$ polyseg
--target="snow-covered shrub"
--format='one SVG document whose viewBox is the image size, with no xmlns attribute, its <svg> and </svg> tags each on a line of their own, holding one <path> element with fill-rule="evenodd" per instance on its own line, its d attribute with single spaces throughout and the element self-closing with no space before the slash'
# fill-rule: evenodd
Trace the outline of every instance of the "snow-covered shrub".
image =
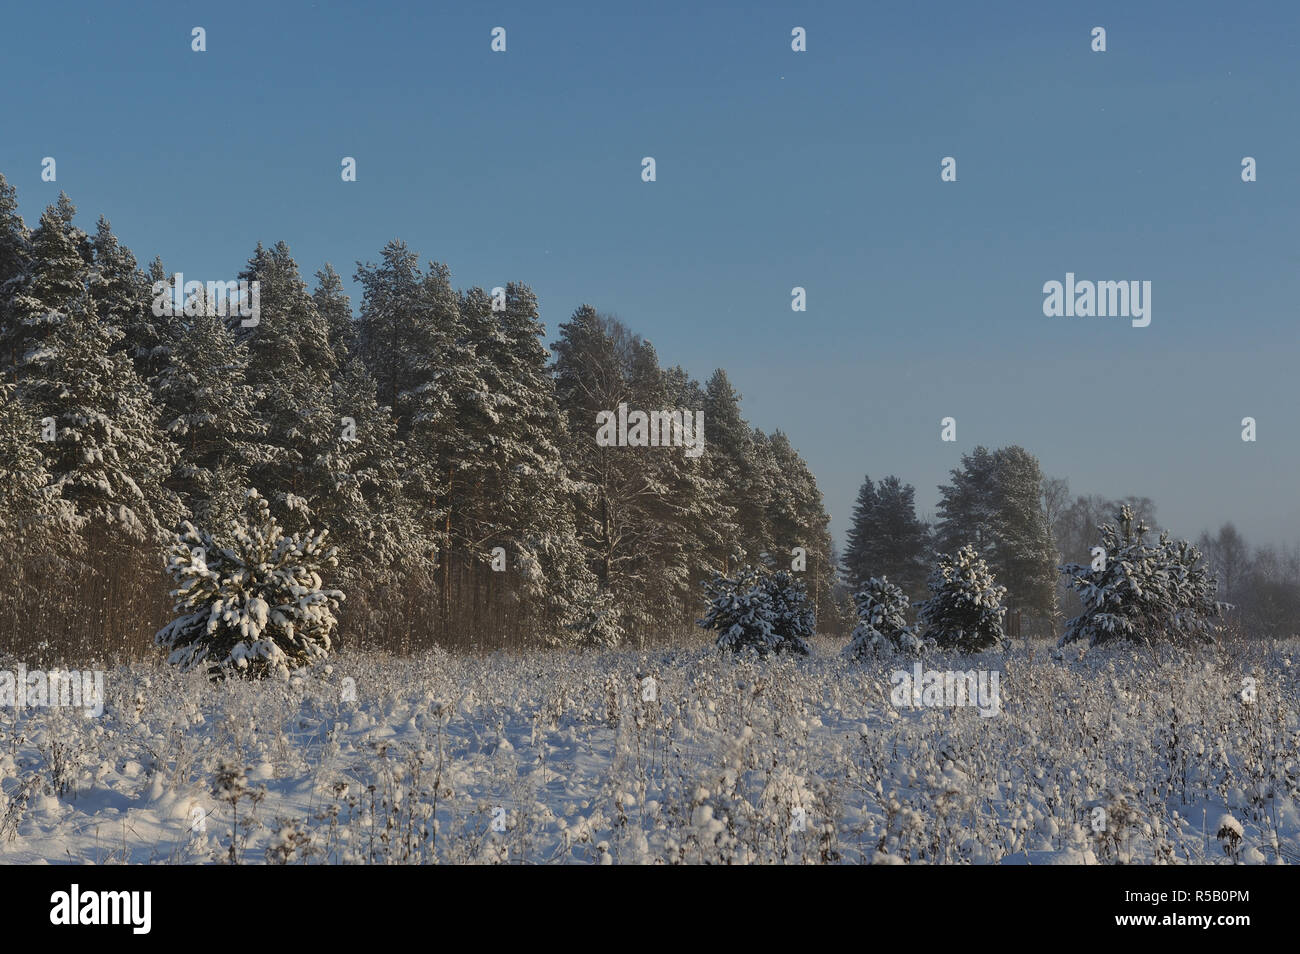
<svg viewBox="0 0 1300 954">
<path fill-rule="evenodd" d="M 752 649 L 763 655 L 773 651 L 807 654 L 810 650 L 805 638 L 811 636 L 815 625 L 803 585 L 784 571 L 773 573 L 746 565 L 733 578 L 720 575 L 704 583 L 709 609 L 697 625 L 718 632 L 717 647 L 736 651 Z"/>
<path fill-rule="evenodd" d="M 316 534 L 285 536 L 261 495 L 249 490 L 242 519 L 230 522 L 228 535 L 219 538 L 186 522 L 172 547 L 167 570 L 178 585 L 172 592 L 176 618 L 157 633 L 155 643 L 172 650 L 168 661 L 188 671 L 205 663 L 211 676 L 233 671 L 243 675 L 287 674 L 288 670 L 328 655 L 336 622 L 334 613 L 345 594 L 322 586 L 321 569 L 336 566 L 335 550 L 325 548 L 326 530 Z"/>
<path fill-rule="evenodd" d="M 1082 601 L 1083 613 L 1069 621 L 1059 645 L 1082 640 L 1091 646 L 1117 640 L 1146 643 L 1161 641 L 1184 643 L 1212 641 L 1217 628 L 1214 620 L 1231 607 L 1215 600 L 1216 582 L 1200 562 L 1201 554 L 1189 541 L 1173 541 L 1163 532 L 1155 545 L 1144 540 L 1150 528 L 1139 521 L 1135 526 L 1133 510 L 1125 504 L 1118 515 L 1118 523 L 1100 526 L 1102 553 L 1089 565 L 1071 564 L 1060 567 Z"/>
<path fill-rule="evenodd" d="M 882 577 L 869 579 L 860 591 L 854 596 L 858 621 L 844 654 L 850 658 L 859 659 L 872 655 L 893 653 L 920 654 L 924 645 L 905 618 L 910 603 L 901 588 Z"/>
<path fill-rule="evenodd" d="M 582 647 L 613 647 L 621 642 L 625 634 L 617 601 L 610 591 L 602 588 L 594 581 L 583 580 L 581 585 L 573 586 L 575 598 L 569 604 L 563 619 L 563 628 L 569 638 L 566 642 L 575 642 Z"/>
<path fill-rule="evenodd" d="M 762 585 L 771 606 L 774 631 L 781 641 L 779 648 L 784 651 L 793 651 L 803 654 L 811 652 L 807 642 L 816 634 L 816 620 L 808 598 L 805 584 L 786 570 L 761 573 Z"/>
<path fill-rule="evenodd" d="M 926 639 L 932 639 L 940 648 L 971 652 L 992 648 L 1005 642 L 1002 624 L 1005 608 L 1001 605 L 1007 588 L 997 584 L 988 566 L 970 545 L 965 545 L 953 554 L 941 556 L 935 571 L 927 583 L 932 595 L 921 605 L 918 620 Z"/>
<path fill-rule="evenodd" d="M 587 564 L 582 546 L 572 533 L 540 533 L 520 543 L 517 561 L 521 583 L 520 592 L 534 613 L 529 618 L 541 640 L 550 646 L 572 648 L 609 648 L 620 644 L 626 634 L 622 609 L 615 594 L 602 584 Z"/>
</svg>

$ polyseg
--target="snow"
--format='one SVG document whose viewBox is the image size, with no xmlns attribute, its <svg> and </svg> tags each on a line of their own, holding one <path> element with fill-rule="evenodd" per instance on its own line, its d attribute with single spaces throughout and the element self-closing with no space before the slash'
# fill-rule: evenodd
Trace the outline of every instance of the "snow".
<svg viewBox="0 0 1300 954">
<path fill-rule="evenodd" d="M 1006 653 L 926 656 L 927 667 L 1001 671 L 1002 710 L 990 719 L 964 707 L 895 710 L 888 700 L 893 658 L 844 661 L 841 643 L 816 636 L 810 656 L 737 657 L 696 643 L 646 651 L 536 651 L 525 654 L 389 656 L 348 651 L 294 672 L 288 679 L 219 683 L 151 660 L 107 671 L 104 715 L 96 720 L 65 710 L 0 708 L 0 863 L 223 862 L 230 859 L 232 798 L 237 802 L 236 859 L 243 863 L 487 862 L 572 863 L 776 862 L 1045 864 L 1300 863 L 1300 643 L 1255 644 L 1225 652 L 1095 650 L 1082 655 L 1019 644 Z M 1238 688 L 1246 671 L 1259 682 L 1253 706 L 1243 706 Z M 643 699 L 641 677 L 655 675 L 655 699 Z"/>
</svg>

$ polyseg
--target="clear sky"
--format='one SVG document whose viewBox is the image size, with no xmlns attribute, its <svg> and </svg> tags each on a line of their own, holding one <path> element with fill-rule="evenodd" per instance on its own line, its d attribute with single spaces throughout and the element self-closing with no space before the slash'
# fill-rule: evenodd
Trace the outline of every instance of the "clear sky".
<svg viewBox="0 0 1300 954">
<path fill-rule="evenodd" d="M 394 236 L 450 267 L 457 286 L 531 283 L 550 333 L 584 301 L 617 316 L 700 379 L 725 366 L 757 427 L 786 430 L 818 476 L 840 542 L 862 476 L 894 473 L 917 486 L 919 509 L 931 513 L 946 472 L 974 445 L 1022 444 L 1077 492 L 1151 495 L 1163 525 L 1188 536 L 1232 518 L 1253 543 L 1300 540 L 1297 304 L 1300 300 L 1300 4 L 1294 2 L 886 3 L 843 2 L 313 3 L 29 3 L 9 5 L 0 32 L 0 169 L 16 187 L 29 225 L 65 189 L 89 229 L 102 212 L 143 263 L 160 253 L 169 269 L 199 280 L 234 278 L 258 242 L 287 241 L 307 277 L 328 260 L 346 277 Z M 1070 271 L 1080 279 L 1152 281 L 1152 322 L 1043 316 L 1043 284 Z M 957 443 L 940 442 L 942 417 L 957 418 Z M 1258 182 L 1241 181 L 1241 157 L 1257 158 Z M 942 157 L 957 158 L 957 182 L 940 182 Z M 41 182 L 42 157 L 57 158 L 57 183 Z M 1242 417 L 1257 418 L 1258 442 L 1241 441 Z M 357 158 L 357 182 L 341 181 L 342 157 Z M 807 288 L 807 312 L 791 312 L 794 285 Z M 656 158 L 657 182 L 641 181 L 641 157 Z M 1107 52 L 1091 51 L 1092 27 L 1106 28 Z M 206 28 L 207 53 L 190 50 L 194 26 Z M 807 52 L 791 51 L 793 27 L 807 29 Z M 506 27 L 506 53 L 490 51 L 495 26 Z"/>
</svg>

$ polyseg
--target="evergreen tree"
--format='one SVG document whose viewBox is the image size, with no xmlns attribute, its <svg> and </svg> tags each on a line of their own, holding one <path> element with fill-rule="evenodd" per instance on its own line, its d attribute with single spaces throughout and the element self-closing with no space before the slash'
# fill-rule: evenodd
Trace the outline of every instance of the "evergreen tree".
<svg viewBox="0 0 1300 954">
<path fill-rule="evenodd" d="M 388 410 L 377 403 L 375 382 L 358 357 L 346 363 L 334 387 L 333 404 L 347 420 L 327 453 L 324 468 L 330 476 L 332 488 L 322 495 L 314 507 L 319 523 L 330 530 L 332 543 L 337 547 L 341 580 L 346 584 L 383 581 L 400 571 L 409 570 L 420 558 L 424 548 L 413 509 L 403 493 L 404 449 Z"/>
<path fill-rule="evenodd" d="M 928 583 L 932 595 L 921 605 L 918 621 L 926 639 L 933 640 L 938 647 L 963 652 L 975 652 L 1007 644 L 1001 625 L 1005 612 L 1002 602 L 1006 589 L 995 582 L 992 572 L 973 546 L 965 545 L 954 554 L 941 556 L 938 564 Z"/>
<path fill-rule="evenodd" d="M 872 478 L 867 475 L 860 486 L 852 514 L 851 523 L 846 534 L 846 547 L 842 562 L 843 569 L 847 582 L 856 591 L 881 572 L 877 566 L 878 556 L 873 549 L 880 535 L 877 523 L 877 512 L 879 508 L 879 496 Z"/>
<path fill-rule="evenodd" d="M 39 228 L 29 235 L 10 234 L 5 242 L 12 248 L 10 259 L 15 270 L 5 280 L 7 295 L 3 325 L 0 329 L 4 354 L 12 381 L 21 376 L 32 351 L 42 348 L 54 325 L 63 318 L 59 307 L 85 307 L 87 269 L 78 252 L 79 232 L 69 222 L 65 225 L 56 208 L 50 207 L 42 216 Z M 11 228 L 22 228 L 21 219 L 9 215 L 7 225 Z"/>
<path fill-rule="evenodd" d="M 882 576 L 892 579 L 911 597 L 921 596 L 928 571 L 929 530 L 916 514 L 913 487 L 894 476 L 885 477 L 877 487 L 868 475 L 860 489 L 848 535 L 844 563 L 845 574 L 851 586 L 860 589 L 871 579 Z"/>
<path fill-rule="evenodd" d="M 531 569 L 518 575 L 520 591 L 538 609 L 524 618 L 547 634 L 605 646 L 621 638 L 610 599 L 600 596 L 597 581 L 586 565 L 574 524 L 573 497 L 575 490 L 561 452 L 566 440 L 564 420 L 558 406 L 536 296 L 527 285 L 511 282 L 505 286 L 505 310 L 498 313 L 490 334 L 480 336 L 478 347 L 484 378 L 489 382 L 498 409 L 493 429 L 491 493 L 482 493 L 478 522 L 488 530 L 483 539 L 519 553 L 515 565 Z"/>
<path fill-rule="evenodd" d="M 170 331 L 170 319 L 154 315 L 150 280 L 139 268 L 131 251 L 119 243 L 108 221 L 101 216 L 98 221 L 96 234 L 91 241 L 95 261 L 90 274 L 90 290 L 99 320 L 123 332 L 117 346 L 131 358 L 139 378 L 151 384 L 162 366 L 159 362 L 164 351 L 163 342 Z"/>
<path fill-rule="evenodd" d="M 440 455 L 445 442 L 441 434 L 453 430 L 452 403 L 441 381 L 442 369 L 452 352 L 447 337 L 456 300 L 445 269 L 433 268 L 427 278 L 419 267 L 418 256 L 397 240 L 385 245 L 380 265 L 359 263 L 355 277 L 364 289 L 358 329 L 358 349 L 376 383 L 377 403 L 391 409 L 396 423 L 396 436 L 406 447 L 403 483 L 408 500 L 420 518 L 420 534 L 425 540 L 425 554 L 431 558 L 444 547 L 449 512 L 445 473 Z"/>
<path fill-rule="evenodd" d="M 780 648 L 784 651 L 790 651 L 805 655 L 811 652 L 808 642 L 816 633 L 816 619 L 814 610 L 809 600 L 806 585 L 788 570 L 778 570 L 763 574 L 763 588 L 772 610 L 773 630 L 780 641 Z"/>
<path fill-rule="evenodd" d="M 1093 646 L 1118 640 L 1146 644 L 1167 641 L 1181 644 L 1213 641 L 1217 628 L 1214 621 L 1231 607 L 1214 599 L 1217 583 L 1201 563 L 1201 554 L 1189 541 L 1173 541 L 1163 532 L 1155 545 L 1144 541 L 1150 528 L 1138 519 L 1127 504 L 1119 512 L 1116 523 L 1100 527 L 1102 551 L 1093 564 L 1070 564 L 1062 568 L 1083 603 L 1083 612 L 1068 623 L 1059 645 L 1081 641 Z"/>
<path fill-rule="evenodd" d="M 1038 460 L 1019 446 L 999 449 L 995 454 L 998 495 L 998 542 L 992 567 L 998 578 L 1004 580 L 1016 605 L 1044 620 L 1050 620 L 1056 611 L 1056 550 L 1042 501 L 1043 477 Z"/>
<path fill-rule="evenodd" d="M 164 485 L 177 454 L 174 447 L 159 430 L 158 409 L 130 361 L 117 346 L 123 332 L 97 319 L 95 302 L 88 289 L 88 269 L 78 249 L 89 244 L 71 223 L 72 209 L 65 196 L 58 206 L 47 210 L 32 238 L 37 258 L 27 287 L 16 301 L 17 321 L 33 335 L 18 368 L 20 395 L 42 419 L 53 418 L 55 439 L 41 445 L 58 494 L 75 505 L 79 514 L 131 541 L 163 540 L 180 513 L 179 501 Z"/>
<path fill-rule="evenodd" d="M 352 316 L 350 301 L 343 288 L 342 280 L 330 264 L 326 263 L 316 274 L 317 285 L 312 294 L 313 301 L 326 324 L 328 341 L 338 363 L 342 366 L 358 352 L 358 337 L 356 325 Z"/>
<path fill-rule="evenodd" d="M 844 655 L 852 659 L 861 659 L 869 656 L 894 653 L 920 654 L 924 645 L 906 619 L 910 606 L 908 598 L 901 588 L 882 577 L 869 579 L 855 596 L 857 623 Z"/>
<path fill-rule="evenodd" d="M 970 454 L 962 456 L 961 467 L 951 471 L 951 483 L 939 487 L 941 499 L 937 506 L 939 517 L 935 527 L 935 547 L 942 552 L 952 552 L 969 544 L 982 559 L 992 560 L 998 543 L 998 488 L 996 463 L 992 453 L 980 445 Z"/>
<path fill-rule="evenodd" d="M 675 508 L 675 518 L 680 542 L 681 578 L 690 592 L 696 592 L 700 582 L 710 578 L 726 564 L 726 555 L 739 534 L 734 511 L 727 498 L 728 488 L 718 477 L 712 464 L 717 452 L 710 442 L 712 430 L 707 411 L 705 390 L 680 367 L 673 367 L 661 373 L 663 409 L 683 409 L 686 413 L 704 410 L 704 451 L 699 457 L 692 457 L 676 450 L 660 457 L 661 464 L 668 472 L 667 498 Z M 686 610 L 694 599 L 679 586 L 677 596 Z"/>
<path fill-rule="evenodd" d="M 767 498 L 755 485 L 757 477 L 751 428 L 741 415 L 741 396 L 732 385 L 725 371 L 719 367 L 705 384 L 703 403 L 708 449 L 705 454 L 710 475 L 720 489 L 721 519 L 724 532 L 719 551 L 711 554 L 711 563 L 724 574 L 748 558 L 756 558 L 766 541 L 765 513 L 754 504 Z"/>
<path fill-rule="evenodd" d="M 635 455 L 626 453 L 630 448 L 599 446 L 595 439 L 598 413 L 615 410 L 630 397 L 624 367 L 613 337 L 594 308 L 583 304 L 559 330 L 560 336 L 553 348 L 557 400 L 566 424 L 565 454 L 574 483 L 575 528 L 601 589 L 610 593 L 620 611 L 622 630 L 641 625 L 651 619 L 651 603 L 637 590 L 643 564 L 639 552 L 657 527 L 646 515 L 645 498 L 654 492 L 646 483 Z"/>
<path fill-rule="evenodd" d="M 813 633 L 814 624 L 803 587 L 786 572 L 771 574 L 760 567 L 744 566 L 732 577 L 717 576 L 703 584 L 708 602 L 707 612 L 697 625 L 718 632 L 717 647 L 732 651 L 750 650 L 764 656 L 772 652 L 792 652 L 805 655 L 811 651 L 805 639 Z"/>
<path fill-rule="evenodd" d="M 962 467 L 952 471 L 952 484 L 941 487 L 940 519 L 936 528 L 937 545 L 947 551 L 969 544 L 1006 583 L 1014 603 L 1045 620 L 1054 615 L 1056 604 L 1055 577 L 1051 569 L 1055 559 L 1055 548 L 1042 501 L 1043 478 L 1036 458 L 1015 445 L 991 453 L 982 446 L 962 458 Z"/>
<path fill-rule="evenodd" d="M 336 445 L 343 425 L 333 406 L 333 381 L 339 372 L 327 327 L 303 281 L 287 246 L 282 241 L 268 251 L 259 244 L 240 279 L 260 283 L 260 312 L 254 325 L 236 316 L 226 319 L 238 342 L 248 348 L 247 379 L 255 394 L 255 412 L 265 431 L 269 452 L 259 455 L 251 468 L 251 482 L 265 497 L 274 514 L 290 532 L 301 532 L 315 522 L 311 506 L 336 486 L 329 453 Z"/>
<path fill-rule="evenodd" d="M 28 282 L 33 252 L 30 235 L 18 211 L 16 191 L 0 173 L 0 379 L 13 381 L 26 337 L 26 330 L 19 322 L 16 312 L 16 298 Z"/>
<path fill-rule="evenodd" d="M 40 446 L 41 425 L 16 394 L 14 385 L 0 379 L 0 567 L 14 568 L 26 555 L 45 555 L 57 547 L 64 550 L 76 550 L 79 522 L 71 504 L 59 497 L 51 475 L 46 469 Z"/>
<path fill-rule="evenodd" d="M 176 617 L 155 635 L 156 644 L 171 650 L 169 661 L 187 671 L 203 666 L 212 677 L 233 673 L 246 676 L 287 675 L 289 670 L 328 655 L 336 622 L 334 614 L 345 594 L 324 586 L 321 573 L 336 564 L 334 551 L 325 545 L 326 532 L 286 536 L 270 512 L 268 502 L 250 490 L 243 520 L 233 521 L 221 535 L 199 530 L 186 521 L 171 551 L 167 569 L 178 585 L 172 592 Z"/>
<path fill-rule="evenodd" d="M 270 460 L 273 452 L 265 443 L 266 428 L 256 414 L 254 389 L 247 383 L 248 355 L 246 344 L 237 344 L 224 319 L 205 307 L 200 314 L 188 319 L 168 354 L 168 365 L 159 373 L 157 390 L 162 406 L 162 429 L 181 450 L 168 485 L 177 492 L 191 520 L 203 527 L 222 526 L 240 489 L 247 486 L 252 469 Z"/>
<path fill-rule="evenodd" d="M 776 566 L 793 566 L 796 548 L 802 549 L 804 569 L 796 571 L 806 580 L 815 613 L 832 605 L 835 576 L 829 522 L 822 496 L 812 472 L 784 433 L 777 431 L 765 440 L 767 454 L 775 466 L 770 477 L 766 524 L 769 534 L 770 562 Z"/>
</svg>

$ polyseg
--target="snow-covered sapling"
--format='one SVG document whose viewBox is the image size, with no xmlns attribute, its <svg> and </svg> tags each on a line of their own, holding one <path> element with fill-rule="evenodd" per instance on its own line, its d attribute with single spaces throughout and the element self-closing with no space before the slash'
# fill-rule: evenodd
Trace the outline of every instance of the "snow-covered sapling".
<svg viewBox="0 0 1300 954">
<path fill-rule="evenodd" d="M 1002 603 L 1007 588 L 996 583 L 991 570 L 971 545 L 965 545 L 953 554 L 941 556 L 937 568 L 927 583 L 932 595 L 920 606 L 919 621 L 926 639 L 931 639 L 941 648 L 969 652 L 976 652 L 1006 644 L 1002 623 L 1005 610 Z"/>
<path fill-rule="evenodd" d="M 1080 641 L 1090 646 L 1118 640 L 1142 643 L 1159 642 L 1188 643 L 1212 641 L 1218 628 L 1215 620 L 1231 607 L 1214 599 L 1217 584 L 1201 563 L 1201 553 L 1189 541 L 1171 541 L 1165 532 L 1154 545 L 1144 541 L 1150 527 L 1136 521 L 1132 509 L 1125 505 L 1118 514 L 1117 523 L 1100 526 L 1102 553 L 1089 565 L 1071 564 L 1060 567 L 1082 601 L 1083 613 L 1069 621 L 1059 645 Z"/>
<path fill-rule="evenodd" d="M 883 577 L 869 579 L 854 597 L 858 621 L 849 643 L 844 652 L 848 658 L 859 659 L 872 655 L 894 653 L 919 654 L 924 646 L 914 628 L 908 624 L 906 618 L 909 602 L 903 590 Z"/>
<path fill-rule="evenodd" d="M 746 565 L 733 578 L 719 575 L 704 584 L 709 606 L 705 616 L 697 622 L 701 627 L 718 631 L 717 647 L 734 651 L 749 649 L 763 655 L 773 652 L 793 652 L 806 655 L 810 650 L 805 638 L 812 635 L 815 625 L 804 586 L 785 571 L 773 573 Z"/>
<path fill-rule="evenodd" d="M 328 655 L 336 622 L 335 611 L 345 594 L 322 586 L 321 569 L 337 565 L 334 550 L 325 546 L 326 533 L 284 535 L 263 497 L 249 490 L 242 519 L 231 522 L 228 535 L 219 538 L 186 522 L 172 549 L 167 570 L 179 585 L 172 592 L 176 618 L 157 633 L 155 642 L 171 650 L 169 661 L 187 671 L 206 664 L 210 676 L 218 677 L 232 671 L 247 676 L 287 675 L 289 670 Z"/>
</svg>

